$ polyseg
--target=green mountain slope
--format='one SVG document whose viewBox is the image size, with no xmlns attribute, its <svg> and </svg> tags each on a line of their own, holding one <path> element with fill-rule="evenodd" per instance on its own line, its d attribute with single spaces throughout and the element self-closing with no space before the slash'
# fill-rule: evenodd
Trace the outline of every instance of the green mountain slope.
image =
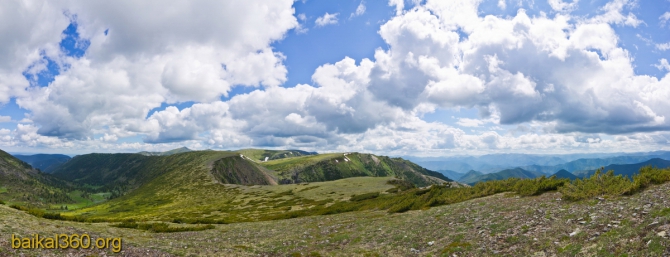
<svg viewBox="0 0 670 257">
<path fill-rule="evenodd" d="M 533 171 L 529 171 L 519 168 L 509 169 L 504 170 L 494 173 L 485 174 L 477 176 L 471 176 L 467 178 L 463 178 L 458 182 L 460 182 L 472 185 L 476 184 L 477 182 L 481 182 L 493 180 L 501 180 L 509 178 L 534 178 L 539 177 L 545 175 L 545 174 L 539 172 Z"/>
<path fill-rule="evenodd" d="M 138 154 L 120 153 L 122 154 L 102 154 L 95 153 L 76 156 L 66 163 L 60 166 L 51 173 L 55 176 L 62 179 L 92 186 L 99 187 L 99 191 L 112 191 L 114 196 L 117 196 L 134 189 L 156 177 L 165 171 L 170 166 L 160 166 L 167 163 L 159 156 L 146 156 Z"/>
<path fill-rule="evenodd" d="M 159 177 L 174 171 L 182 171 L 191 169 L 194 165 L 202 168 L 203 173 L 224 184 L 256 184 L 267 185 L 276 184 L 276 181 L 267 169 L 241 156 L 235 152 L 204 151 L 189 151 L 177 154 L 158 156 L 149 156 L 138 154 L 90 154 L 77 156 L 54 171 L 53 175 L 59 178 L 96 187 L 102 192 L 112 192 L 112 198 L 126 194 Z M 178 185 L 179 181 L 168 181 L 167 184 L 173 186 Z"/>
<path fill-rule="evenodd" d="M 7 202 L 28 204 L 38 206 L 43 206 L 50 203 L 65 203 L 74 201 L 66 193 L 73 190 L 71 184 L 34 169 L 28 164 L 16 158 L 1 150 L 0 151 L 0 200 Z"/>
<path fill-rule="evenodd" d="M 275 185 L 277 184 L 275 176 L 271 175 L 273 172 L 262 166 L 256 164 L 242 155 L 238 156 L 233 156 L 222 158 L 213 163 L 211 171 L 214 177 L 220 182 L 225 184 L 260 185 Z"/>
<path fill-rule="evenodd" d="M 337 154 L 324 154 L 275 160 L 262 163 L 268 169 L 276 171 L 281 184 L 324 181 L 328 181 L 351 177 L 359 177 L 364 176 L 379 177 L 394 176 L 409 181 L 418 186 L 424 186 L 452 181 L 441 173 L 428 170 L 402 158 L 391 158 L 384 156 L 378 156 L 370 154 L 351 153 L 349 154 L 335 153 Z"/>
<path fill-rule="evenodd" d="M 27 163 L 33 167 L 41 171 L 46 173 L 50 173 L 54 170 L 59 166 L 71 159 L 69 156 L 60 154 L 36 154 L 34 155 L 14 155 L 14 157 Z"/>
<path fill-rule="evenodd" d="M 340 154 L 314 155 L 286 158 L 265 162 L 258 162 L 238 152 L 194 151 L 166 156 L 145 156 L 137 154 L 93 154 L 77 156 L 53 173 L 62 178 L 92 185 L 100 190 L 109 189 L 116 195 L 107 202 L 63 213 L 67 216 L 78 216 L 92 218 L 119 219 L 131 218 L 138 219 L 208 219 L 232 221 L 247 221 L 284 213 L 294 207 L 307 208 L 324 205 L 334 201 L 346 201 L 354 194 L 383 193 L 396 186 L 386 183 L 394 176 L 408 180 L 417 186 L 445 183 L 450 180 L 439 173 L 430 171 L 403 159 L 354 153 L 346 155 Z M 301 184 L 276 185 L 278 181 Z"/>
</svg>

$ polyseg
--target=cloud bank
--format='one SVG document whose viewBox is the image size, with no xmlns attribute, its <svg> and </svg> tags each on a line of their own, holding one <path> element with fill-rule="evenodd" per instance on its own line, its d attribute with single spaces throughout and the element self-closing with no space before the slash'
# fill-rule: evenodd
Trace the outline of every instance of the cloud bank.
<svg viewBox="0 0 670 257">
<path fill-rule="evenodd" d="M 502 17 L 478 13 L 480 1 L 448 1 L 426 0 L 406 9 L 402 1 L 388 1 L 396 10 L 396 15 L 381 25 L 378 32 L 389 48 L 376 50 L 373 59 L 355 60 L 346 56 L 338 62 L 323 64 L 312 75 L 313 84 L 284 85 L 288 75 L 283 60 L 288 57 L 272 49 L 271 44 L 284 38 L 291 29 L 300 29 L 291 1 L 268 1 L 221 2 L 177 1 L 173 3 L 124 1 L 97 3 L 87 1 L 23 2 L 0 8 L 21 8 L 10 17 L 0 17 L 21 25 L 0 27 L 0 77 L 0 103 L 15 97 L 17 104 L 28 111 L 30 123 L 20 123 L 15 130 L 0 130 L 0 143 L 9 146 L 38 146 L 55 148 L 124 149 L 166 148 L 183 144 L 196 148 L 293 147 L 323 151 L 361 151 L 397 154 L 481 152 L 494 151 L 586 151 L 620 149 L 630 151 L 668 144 L 670 124 L 670 76 L 657 77 L 635 74 L 632 55 L 621 45 L 613 26 L 638 26 L 642 22 L 629 10 L 635 2 L 616 0 L 603 6 L 597 16 L 581 17 L 570 14 L 578 2 L 548 1 L 554 13 L 530 16 L 521 7 L 514 16 Z M 90 43 L 81 58 L 67 55 L 59 48 L 62 28 L 76 22 L 79 35 Z M 478 109 L 478 118 L 461 118 L 452 125 L 420 118 L 438 110 Z M 63 68 L 47 87 L 34 86 L 22 75 L 28 70 L 35 74 L 47 68 L 46 60 L 54 60 Z M 337 14 L 327 13 L 315 20 L 318 27 L 338 23 Z M 234 86 L 254 87 L 258 89 L 223 101 Z M 125 143 L 119 139 L 140 136 L 143 142 Z M 185 102 L 196 102 L 192 106 L 180 109 L 172 105 Z M 62 10 L 75 15 L 63 15 Z"/>
</svg>

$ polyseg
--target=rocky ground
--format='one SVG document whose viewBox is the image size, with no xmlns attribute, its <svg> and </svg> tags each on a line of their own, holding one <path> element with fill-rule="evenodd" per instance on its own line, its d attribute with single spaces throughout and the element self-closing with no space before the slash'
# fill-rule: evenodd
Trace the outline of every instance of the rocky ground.
<svg viewBox="0 0 670 257">
<path fill-rule="evenodd" d="M 670 256 L 670 202 L 670 183 L 654 186 L 636 195 L 571 202 L 563 201 L 559 193 L 554 192 L 532 197 L 518 197 L 513 195 L 501 194 L 421 211 L 412 211 L 400 214 L 387 214 L 383 212 L 362 212 L 274 221 L 216 225 L 215 229 L 197 232 L 157 233 L 111 227 L 107 224 L 93 224 L 53 221 L 36 218 L 4 206 L 0 206 L 0 256 L 108 256 L 112 255 L 137 256 L 390 256 Z M 24 236 L 32 234 L 79 233 L 87 232 L 93 237 L 122 237 L 124 250 L 115 255 L 110 250 L 83 252 L 76 250 L 12 250 L 9 243 L 12 233 Z"/>
</svg>

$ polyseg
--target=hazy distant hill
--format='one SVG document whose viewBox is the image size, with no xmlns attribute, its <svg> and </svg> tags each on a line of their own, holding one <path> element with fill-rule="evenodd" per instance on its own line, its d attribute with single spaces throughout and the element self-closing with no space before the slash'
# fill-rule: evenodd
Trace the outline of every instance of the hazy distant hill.
<svg viewBox="0 0 670 257">
<path fill-rule="evenodd" d="M 147 156 L 166 156 L 181 153 L 188 152 L 192 151 L 192 150 L 186 147 L 182 147 L 180 148 L 179 148 L 163 152 L 149 152 L 145 151 L 139 152 L 137 153 L 139 154 Z"/>
<path fill-rule="evenodd" d="M 670 159 L 670 152 L 666 151 L 656 151 L 654 152 L 620 153 L 599 153 L 577 154 L 553 155 L 519 154 L 493 154 L 478 156 L 425 157 L 417 157 L 409 156 L 403 157 L 428 169 L 435 170 L 449 170 L 464 173 L 470 170 L 477 170 L 483 173 L 489 173 L 517 167 L 527 170 L 537 171 L 550 175 L 562 169 L 572 172 L 580 170 L 589 170 L 612 164 L 630 164 L 642 162 L 654 158 Z"/>
<path fill-rule="evenodd" d="M 642 162 L 659 157 L 653 156 L 619 156 L 615 157 L 604 158 L 586 159 L 580 159 L 562 164 L 553 166 L 542 166 L 536 165 L 526 166 L 522 166 L 523 169 L 537 171 L 550 174 L 562 169 L 573 172 L 580 171 L 587 171 L 594 170 L 601 167 L 614 164 L 633 164 Z"/>
<path fill-rule="evenodd" d="M 545 174 L 539 172 L 533 171 L 529 171 L 519 168 L 509 169 L 504 170 L 494 173 L 484 174 L 476 176 L 464 177 L 459 180 L 459 182 L 468 184 L 472 185 L 478 183 L 476 182 L 481 182 L 493 180 L 501 180 L 509 178 L 534 178 L 539 177 L 545 175 Z"/>
<path fill-rule="evenodd" d="M 433 157 L 428 158 L 414 157 L 405 157 L 408 159 L 426 168 L 434 170 L 450 170 L 462 173 L 472 170 L 477 170 L 484 173 L 490 173 L 514 167 L 533 165 L 541 165 L 546 166 L 551 165 L 555 165 L 567 162 L 570 160 L 558 155 L 542 155 L 520 154 L 509 153 L 511 154 L 493 154 L 477 156 Z"/>
<path fill-rule="evenodd" d="M 557 176 L 555 177 L 560 179 L 563 178 L 567 178 L 571 180 L 574 180 L 578 178 L 578 177 L 564 169 L 562 169 L 551 175 L 553 176 Z"/>
<path fill-rule="evenodd" d="M 483 173 L 474 170 L 470 170 L 462 176 L 460 177 L 462 178 L 458 179 L 459 182 L 468 181 L 476 181 L 479 176 L 483 175 Z"/>
<path fill-rule="evenodd" d="M 604 167 L 604 172 L 611 170 L 613 170 L 615 175 L 622 175 L 626 176 L 631 177 L 639 172 L 640 168 L 647 166 L 650 166 L 658 168 L 666 168 L 670 167 L 670 161 L 658 158 L 655 158 L 644 162 L 632 164 L 622 164 L 624 165 L 617 164 L 609 165 Z M 588 170 L 576 172 L 575 176 L 576 175 L 580 177 L 588 177 L 594 174 L 596 170 Z"/>
<path fill-rule="evenodd" d="M 451 179 L 456 181 L 458 180 L 466 174 L 450 170 L 439 170 L 437 171 L 443 174 L 447 177 Z"/>
<path fill-rule="evenodd" d="M 69 156 L 60 154 L 37 154 L 33 155 L 15 155 L 13 156 L 29 164 L 33 167 L 42 171 L 46 173 L 50 173 L 59 166 L 71 159 Z"/>
</svg>

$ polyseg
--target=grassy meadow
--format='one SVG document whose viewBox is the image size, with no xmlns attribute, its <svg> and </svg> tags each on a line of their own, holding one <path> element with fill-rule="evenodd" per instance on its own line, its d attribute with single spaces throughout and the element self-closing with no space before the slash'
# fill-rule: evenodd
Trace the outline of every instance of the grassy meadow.
<svg viewBox="0 0 670 257">
<path fill-rule="evenodd" d="M 129 228 L 117 228 L 115 223 L 87 223 L 41 219 L 0 204 L 0 230 L 4 236 L 10 233 L 26 236 L 36 233 L 46 234 L 61 233 L 88 233 L 93 237 L 123 237 L 123 251 L 115 255 L 108 250 L 10 250 L 7 236 L 0 237 L 0 256 L 24 254 L 28 256 L 46 255 L 111 256 L 329 256 L 599 256 L 668 256 L 670 247 L 669 239 L 660 232 L 670 230 L 670 183 L 659 185 L 650 185 L 647 189 L 632 195 L 611 196 L 603 200 L 591 198 L 574 202 L 563 200 L 560 192 L 550 192 L 535 196 L 521 197 L 515 194 L 501 193 L 443 206 L 392 214 L 379 210 L 344 213 L 334 215 L 301 217 L 292 219 L 211 225 L 215 228 L 199 231 L 165 233 Z M 170 224 L 171 227 L 192 227 L 203 225 Z"/>
</svg>

